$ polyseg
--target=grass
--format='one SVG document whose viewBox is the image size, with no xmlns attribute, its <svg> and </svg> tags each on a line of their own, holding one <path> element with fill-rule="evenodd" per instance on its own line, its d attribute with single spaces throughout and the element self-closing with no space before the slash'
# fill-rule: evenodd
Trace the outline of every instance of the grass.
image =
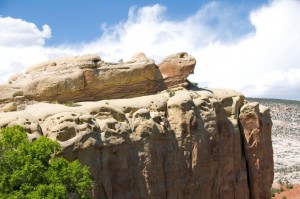
<svg viewBox="0 0 300 199">
<path fill-rule="evenodd" d="M 71 107 L 75 107 L 82 106 L 78 104 L 71 101 L 68 101 L 63 104 L 66 106 Z"/>
<path fill-rule="evenodd" d="M 173 97 L 175 95 L 175 91 L 170 89 L 167 89 L 166 91 L 169 95 L 169 97 Z"/>
<path fill-rule="evenodd" d="M 271 188 L 270 193 L 271 197 L 275 197 L 275 194 L 278 193 L 278 194 L 282 192 L 282 190 L 277 188 Z"/>
<path fill-rule="evenodd" d="M 270 193 L 271 197 L 275 197 L 275 194 L 279 194 L 285 190 L 293 189 L 293 185 L 291 185 L 289 181 L 286 179 L 285 179 L 282 178 L 278 180 L 278 182 L 280 186 L 279 190 L 278 188 L 274 188 L 272 187 L 270 191 Z M 286 198 L 284 195 L 283 198 Z"/>
</svg>

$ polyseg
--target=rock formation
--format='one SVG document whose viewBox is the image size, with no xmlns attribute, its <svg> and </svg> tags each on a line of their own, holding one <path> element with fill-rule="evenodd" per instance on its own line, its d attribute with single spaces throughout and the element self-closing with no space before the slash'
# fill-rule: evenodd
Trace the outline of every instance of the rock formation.
<svg viewBox="0 0 300 199">
<path fill-rule="evenodd" d="M 143 54 L 138 54 L 132 58 L 129 62 L 121 63 L 108 63 L 101 61 L 100 57 L 96 55 L 85 55 L 72 58 L 61 59 L 50 61 L 32 66 L 26 70 L 26 74 L 21 74 L 10 78 L 10 83 L 0 95 L 0 100 L 4 101 L 12 98 L 16 96 L 24 96 L 25 99 L 43 101 L 41 100 L 51 101 L 56 100 L 61 102 L 72 101 L 88 101 L 129 97 L 140 96 L 148 94 L 152 94 L 165 89 L 165 84 L 161 74 L 158 68 L 155 64 L 153 60 L 149 59 Z"/>
<path fill-rule="evenodd" d="M 194 72 L 194 68 L 196 64 L 196 62 L 195 58 L 190 55 L 186 53 L 182 52 L 183 53 L 179 53 L 169 56 L 162 61 L 159 65 L 159 69 L 161 72 L 164 78 L 167 87 L 176 87 L 180 86 L 187 87 L 188 85 L 187 81 L 187 77 Z"/>
<path fill-rule="evenodd" d="M 270 110 L 262 106 L 257 103 L 248 103 L 241 108 L 241 112 L 239 116 L 243 134 L 242 134 L 246 159 L 249 171 L 250 191 L 252 198 L 269 198 L 270 196 L 268 192 L 270 189 L 270 187 L 265 185 L 272 184 L 273 180 L 274 172 L 273 153 L 271 135 L 271 131 L 272 123 L 269 112 Z"/>
<path fill-rule="evenodd" d="M 34 140 L 43 135 L 59 142 L 63 149 L 60 155 L 69 160 L 79 159 L 81 163 L 90 167 L 95 186 L 93 190 L 93 198 L 109 199 L 130 198 L 147 198 L 191 199 L 195 198 L 234 199 L 262 199 L 269 198 L 269 192 L 273 179 L 273 155 L 271 139 L 271 121 L 268 109 L 257 104 L 246 102 L 242 94 L 230 90 L 210 89 L 189 90 L 179 85 L 186 85 L 186 78 L 194 70 L 195 60 L 186 54 L 179 53 L 168 58 L 158 68 L 153 61 L 142 54 L 136 54 L 130 62 L 110 64 L 101 61 L 99 57 L 88 55 L 67 60 L 58 60 L 42 64 L 29 69 L 26 74 L 13 77 L 10 85 L 4 85 L 1 93 L 2 107 L 7 105 L 3 102 L 18 103 L 17 111 L 0 112 L 0 128 L 18 124 L 27 128 L 29 139 Z M 48 103 L 53 100 L 80 102 L 73 104 Z M 17 89 L 20 95 L 12 95 Z M 168 86 L 174 88 L 165 90 Z M 36 102 L 43 100 L 49 102 Z"/>
</svg>

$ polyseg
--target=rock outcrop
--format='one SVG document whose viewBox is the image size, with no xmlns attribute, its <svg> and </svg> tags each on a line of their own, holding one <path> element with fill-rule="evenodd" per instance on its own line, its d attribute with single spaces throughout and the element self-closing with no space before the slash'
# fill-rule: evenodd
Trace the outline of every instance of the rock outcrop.
<svg viewBox="0 0 300 199">
<path fill-rule="evenodd" d="M 270 110 L 262 106 L 257 103 L 248 103 L 241 108 L 240 119 L 243 140 L 246 160 L 248 167 L 249 171 L 250 191 L 252 198 L 269 198 L 270 196 L 268 192 L 271 188 L 268 185 L 273 183 L 274 170 L 273 153 L 271 135 L 271 131 L 272 123 L 269 112 Z"/>
<path fill-rule="evenodd" d="M 180 69 L 172 76 L 171 70 L 160 72 L 153 61 L 141 54 L 136 54 L 131 63 L 125 62 L 123 66 L 131 66 L 125 69 L 113 69 L 110 65 L 107 70 L 102 71 L 104 64 L 99 58 L 77 58 L 73 59 L 74 69 L 65 62 L 55 61 L 29 69 L 26 75 L 16 77 L 11 85 L 19 85 L 27 100 L 19 100 L 18 111 L 0 112 L 0 128 L 15 125 L 22 125 L 28 129 L 28 136 L 32 141 L 43 135 L 59 142 L 63 149 L 59 155 L 69 160 L 79 159 L 81 163 L 89 166 L 95 183 L 93 191 L 93 198 L 110 199 L 126 198 L 189 199 L 198 198 L 231 199 L 235 198 L 244 199 L 262 199 L 269 198 L 269 192 L 273 179 L 273 156 L 271 138 L 271 128 L 272 124 L 268 109 L 256 104 L 246 102 L 242 94 L 230 90 L 210 89 L 189 90 L 183 87 L 164 90 L 165 88 L 175 86 L 180 81 L 167 81 L 162 78 L 166 74 L 176 79 L 180 76 Z M 45 79 L 49 82 L 53 81 L 49 71 L 53 69 L 57 75 L 57 65 L 64 65 L 66 74 L 68 70 L 74 70 L 65 82 L 65 95 L 59 95 L 50 89 L 51 96 L 46 92 L 36 97 L 19 84 L 30 77 L 34 77 L 40 71 L 46 71 Z M 110 98 L 109 93 L 120 91 L 112 85 L 106 88 L 113 91 L 102 90 L 106 97 L 91 91 L 90 96 L 84 94 L 84 90 L 76 90 L 80 80 L 70 80 L 78 74 L 84 75 L 86 72 L 80 73 L 84 64 L 92 74 L 90 83 L 102 81 L 101 85 L 110 85 L 111 79 L 102 80 L 107 74 L 132 75 L 132 77 L 126 77 L 122 85 L 129 85 L 121 91 L 127 95 L 114 93 Z M 64 104 L 44 102 L 28 101 L 31 97 L 36 100 L 43 100 L 42 96 L 48 96 L 47 100 L 57 100 L 68 99 L 73 101 L 84 100 L 75 104 Z M 134 86 L 133 81 L 138 82 L 137 95 L 148 95 L 130 98 L 112 99 L 117 97 L 134 96 L 133 89 L 129 87 Z M 191 62 L 183 72 L 182 78 L 188 75 L 194 67 Z M 150 71 L 150 80 L 141 71 Z M 153 85 L 145 88 L 144 83 Z M 160 69 L 168 66 L 160 64 Z M 31 93 L 44 90 L 40 88 Z M 96 59 L 96 63 L 87 60 Z M 109 69 L 116 73 L 108 73 Z M 54 79 L 61 79 L 54 75 Z M 184 83 L 185 79 L 180 84 Z"/>
<path fill-rule="evenodd" d="M 30 100 L 45 101 L 51 101 L 56 100 L 61 102 L 72 101 L 88 101 L 129 97 L 140 96 L 148 94 L 152 94 L 165 89 L 165 83 L 159 70 L 154 61 L 148 58 L 144 54 L 140 54 L 133 57 L 132 61 L 121 63 L 107 63 L 101 60 L 99 56 L 95 55 L 87 55 L 50 61 L 35 65 L 27 69 L 26 74 L 20 74 L 9 79 L 10 83 L 7 87 L 4 94 L 0 94 L 0 100 L 4 101 L 18 95 Z"/>
<path fill-rule="evenodd" d="M 164 78 L 166 84 L 168 88 L 176 87 L 179 85 L 183 87 L 187 87 L 188 85 L 187 77 L 191 74 L 193 74 L 196 63 L 196 61 L 194 57 L 184 52 L 183 52 L 172 55 L 171 55 L 166 58 L 159 64 L 159 68 Z"/>
</svg>

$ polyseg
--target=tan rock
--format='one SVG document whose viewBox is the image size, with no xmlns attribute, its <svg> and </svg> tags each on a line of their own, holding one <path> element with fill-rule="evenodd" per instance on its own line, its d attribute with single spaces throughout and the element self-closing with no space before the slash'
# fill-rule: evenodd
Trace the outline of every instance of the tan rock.
<svg viewBox="0 0 300 199">
<path fill-rule="evenodd" d="M 11 86 L 10 84 L 5 84 L 7 85 L 0 85 L 0 103 L 2 103 L 14 101 L 15 98 L 21 96 L 23 96 L 23 92 L 20 88 Z"/>
<path fill-rule="evenodd" d="M 184 52 L 180 53 L 179 53 L 171 55 L 166 58 L 159 64 L 159 68 L 165 80 L 167 87 L 175 87 L 179 85 L 181 85 L 185 87 L 188 85 L 187 82 L 187 78 L 189 75 L 194 73 L 194 69 L 196 64 L 196 62 L 195 58 L 188 54 Z"/>
<path fill-rule="evenodd" d="M 82 163 L 90 167 L 95 184 L 93 191 L 94 198 L 121 198 L 126 195 L 130 198 L 188 198 L 222 198 L 226 199 L 235 198 L 247 199 L 252 198 L 263 198 L 269 194 L 269 184 L 273 178 L 273 168 L 271 163 L 273 155 L 270 137 L 270 116 L 267 109 L 260 108 L 261 116 L 258 109 L 258 105 L 244 104 L 244 96 L 234 91 L 215 89 L 196 91 L 190 91 L 183 89 L 173 89 L 174 93 L 172 96 L 166 91 L 159 94 L 127 99 L 118 99 L 79 103 L 80 106 L 70 107 L 61 104 L 39 103 L 27 105 L 25 110 L 14 112 L 0 113 L 0 127 L 15 125 L 24 125 L 29 131 L 29 137 L 32 141 L 43 135 L 59 142 L 64 150 L 59 154 L 69 160 L 79 159 Z M 248 142 L 241 142 L 241 136 L 246 140 L 251 128 L 258 129 L 263 133 Z M 252 141 L 257 138 L 261 141 L 256 145 L 252 145 Z"/>
<path fill-rule="evenodd" d="M 21 74 L 13 75 L 9 81 L 9 85 L 4 85 L 0 86 L 0 102 L 5 102 L 16 101 L 17 96 L 21 96 L 29 100 L 44 101 L 58 101 L 62 102 L 71 101 L 75 102 L 80 101 L 91 101 L 105 99 L 114 99 L 141 96 L 149 94 L 153 94 L 163 90 L 168 87 L 176 87 L 180 86 L 187 87 L 187 79 L 188 75 L 193 73 L 196 62 L 194 58 L 186 53 L 180 53 L 167 57 L 158 67 L 153 60 L 149 58 L 143 53 L 136 53 L 129 62 L 107 63 L 101 60 L 100 56 L 90 54 L 74 57 L 57 59 L 34 65 L 28 68 L 25 74 Z"/>
<path fill-rule="evenodd" d="M 17 103 L 15 102 L 12 102 L 8 103 L 0 109 L 1 110 L 5 112 L 7 112 L 16 111 L 17 109 Z"/>
<path fill-rule="evenodd" d="M 13 101 L 16 91 L 18 95 L 22 94 L 27 99 L 41 101 L 58 101 L 62 102 L 71 101 L 84 101 L 119 98 L 139 96 L 155 93 L 164 89 L 165 87 L 164 81 L 158 68 L 152 59 L 146 57 L 142 52 L 133 56 L 131 61 L 123 63 L 106 63 L 102 61 L 98 55 L 86 55 L 69 58 L 58 59 L 35 65 L 27 69 L 26 74 L 19 75 L 11 78 L 10 86 L 3 86 L 3 90 L 0 94 L 0 100 Z"/>
<path fill-rule="evenodd" d="M 154 63 L 154 60 L 147 57 L 144 53 L 140 52 L 135 54 L 134 54 L 131 59 L 130 62 L 145 62 Z"/>
<path fill-rule="evenodd" d="M 10 84 L 14 81 L 15 81 L 23 74 L 20 73 L 16 73 L 18 74 L 15 74 L 11 76 L 10 76 L 8 81 Z"/>
<path fill-rule="evenodd" d="M 248 103 L 241 108 L 241 112 L 239 117 L 242 128 L 242 135 L 246 160 L 248 166 L 249 180 L 250 191 L 252 199 L 261 199 L 270 198 L 269 191 L 272 185 L 273 181 L 274 171 L 273 152 L 271 138 L 271 132 L 272 122 L 270 118 L 269 110 L 261 106 L 257 103 Z"/>
<path fill-rule="evenodd" d="M 50 61 L 30 67 L 25 73 L 11 78 L 10 84 L 0 86 L 0 107 L 11 112 L 0 112 L 0 128 L 16 125 L 24 126 L 28 131 L 28 138 L 32 141 L 42 136 L 58 141 L 64 150 L 58 155 L 70 160 L 78 159 L 81 163 L 90 167 L 92 177 L 94 181 L 93 198 L 159 198 L 180 199 L 207 198 L 230 199 L 269 198 L 269 192 L 273 179 L 273 155 L 271 137 L 271 129 L 272 123 L 268 109 L 257 104 L 245 103 L 244 96 L 236 91 L 218 89 L 188 90 L 184 88 L 187 84 L 187 77 L 194 71 L 195 59 L 185 53 L 179 53 L 166 58 L 160 65 L 159 69 L 152 59 L 148 58 L 142 53 L 136 53 L 129 62 L 106 63 L 96 55 L 87 55 Z M 59 104 L 68 101 L 81 101 L 72 106 L 68 103 Z M 18 103 L 19 111 L 13 111 Z M 32 100 L 53 102 L 37 102 Z M 167 86 L 172 89 L 164 90 Z"/>
</svg>

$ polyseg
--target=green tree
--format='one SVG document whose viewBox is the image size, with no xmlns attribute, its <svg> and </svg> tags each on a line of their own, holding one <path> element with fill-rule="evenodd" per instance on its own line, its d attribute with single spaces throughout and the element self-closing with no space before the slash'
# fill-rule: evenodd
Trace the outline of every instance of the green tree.
<svg viewBox="0 0 300 199">
<path fill-rule="evenodd" d="M 70 198 L 90 198 L 90 191 L 92 188 L 92 181 L 90 177 L 89 167 L 83 166 L 77 161 L 70 162 L 60 157 L 54 157 L 55 153 L 59 152 L 60 148 L 59 144 L 43 136 L 35 141 L 31 143 L 28 141 L 26 131 L 23 127 L 17 126 L 5 128 L 0 131 L 0 198 L 10 199 L 21 199 L 25 198 L 36 199 L 46 198 L 49 199 L 55 198 L 59 199 Z"/>
</svg>

